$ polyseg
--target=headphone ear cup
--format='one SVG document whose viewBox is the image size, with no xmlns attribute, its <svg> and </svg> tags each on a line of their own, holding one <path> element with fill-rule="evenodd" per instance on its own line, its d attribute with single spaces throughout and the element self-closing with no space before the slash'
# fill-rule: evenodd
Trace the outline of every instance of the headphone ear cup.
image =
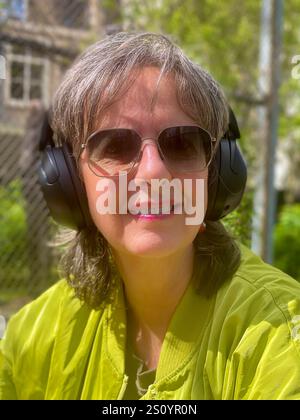
<svg viewBox="0 0 300 420">
<path fill-rule="evenodd" d="M 222 218 L 234 210 L 239 204 L 242 198 L 245 189 L 247 177 L 247 168 L 243 157 L 237 145 L 236 140 L 222 139 L 219 144 L 219 146 L 209 169 L 209 177 L 212 181 L 208 189 L 208 206 L 205 218 L 205 220 L 215 221 Z"/>
<path fill-rule="evenodd" d="M 79 178 L 75 160 L 73 156 L 69 145 L 66 143 L 61 147 L 52 147 L 48 145 L 42 152 L 41 163 L 39 170 L 39 178 L 43 193 L 53 219 L 57 222 L 72 229 L 80 230 L 93 225 L 88 206 L 87 196 L 82 182 Z"/>
</svg>

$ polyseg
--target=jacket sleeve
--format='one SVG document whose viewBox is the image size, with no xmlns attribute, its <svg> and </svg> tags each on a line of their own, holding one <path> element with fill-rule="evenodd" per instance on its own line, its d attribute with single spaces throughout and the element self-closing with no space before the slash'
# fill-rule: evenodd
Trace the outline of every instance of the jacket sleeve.
<svg viewBox="0 0 300 420">
<path fill-rule="evenodd" d="M 299 343 L 297 335 L 297 325 L 290 330 L 285 322 L 280 325 L 273 325 L 267 320 L 256 327 L 245 340 L 244 345 L 248 347 L 248 353 L 240 348 L 233 356 L 233 364 L 236 368 L 236 376 L 235 399 L 252 400 L 300 400 L 300 364 Z M 250 342 L 255 350 L 252 354 L 251 347 Z"/>
<path fill-rule="evenodd" d="M 10 318 L 6 329 L 4 338 L 0 342 L 0 400 L 13 399 L 25 400 L 30 399 L 43 399 L 46 385 L 48 372 L 51 361 L 51 354 L 54 342 L 56 328 L 59 311 L 60 303 L 62 296 L 66 297 L 64 282 L 60 282 L 49 289 L 34 301 L 26 305 Z"/>
<path fill-rule="evenodd" d="M 210 340 L 205 377 L 215 399 L 232 400 L 300 400 L 300 284 L 286 274 L 275 268 L 264 263 L 252 253 L 247 263 L 239 271 L 230 284 L 219 292 L 216 299 L 215 310 L 211 331 L 213 332 Z"/>
<path fill-rule="evenodd" d="M 253 299 L 252 312 L 255 316 L 248 322 L 248 326 L 231 357 L 231 367 L 235 375 L 234 399 L 255 400 L 300 400 L 300 286 L 293 280 L 283 275 L 277 285 L 274 279 L 272 288 L 265 287 L 263 293 L 259 293 L 260 297 Z"/>
</svg>

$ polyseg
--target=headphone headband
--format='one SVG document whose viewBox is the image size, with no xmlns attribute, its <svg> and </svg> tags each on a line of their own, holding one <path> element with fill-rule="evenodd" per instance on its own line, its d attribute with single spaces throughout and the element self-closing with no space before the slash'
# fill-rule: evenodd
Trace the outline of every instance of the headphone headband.
<svg viewBox="0 0 300 420">
<path fill-rule="evenodd" d="M 46 111 L 45 110 L 45 114 L 41 130 L 41 133 L 39 143 L 39 151 L 41 152 L 46 149 L 46 146 L 50 146 L 54 148 L 55 146 L 54 140 L 53 137 L 54 134 L 49 122 L 50 110 Z"/>
<path fill-rule="evenodd" d="M 238 125 L 237 120 L 235 116 L 233 111 L 229 105 L 229 122 L 228 129 L 224 137 L 228 138 L 230 140 L 236 140 L 241 138 L 240 131 Z"/>
</svg>

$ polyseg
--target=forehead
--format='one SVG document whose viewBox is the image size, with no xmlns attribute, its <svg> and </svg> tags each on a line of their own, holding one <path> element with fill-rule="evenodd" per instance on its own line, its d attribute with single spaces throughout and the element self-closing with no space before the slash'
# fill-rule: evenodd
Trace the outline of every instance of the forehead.
<svg viewBox="0 0 300 420">
<path fill-rule="evenodd" d="M 153 124 L 159 128 L 179 122 L 183 121 L 187 122 L 192 121 L 180 106 L 177 99 L 176 86 L 173 74 L 163 75 L 160 79 L 160 69 L 153 67 L 147 67 L 137 72 L 133 83 L 123 96 L 109 107 L 102 116 L 100 121 L 98 121 L 98 128 L 109 127 L 131 126 L 134 128 L 142 130 L 148 124 Z"/>
</svg>

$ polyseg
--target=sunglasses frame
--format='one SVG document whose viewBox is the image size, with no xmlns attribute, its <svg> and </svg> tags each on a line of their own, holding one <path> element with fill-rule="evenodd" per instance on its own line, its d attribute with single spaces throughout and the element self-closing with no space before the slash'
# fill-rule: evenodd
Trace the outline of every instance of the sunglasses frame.
<svg viewBox="0 0 300 420">
<path fill-rule="evenodd" d="M 154 142 L 156 145 L 159 152 L 161 158 L 165 161 L 165 158 L 160 146 L 158 140 L 160 136 L 165 130 L 174 128 L 187 127 L 196 127 L 207 133 L 210 139 L 211 155 L 209 161 L 206 165 L 202 170 L 208 168 L 212 161 L 216 149 L 215 144 L 216 146 L 217 139 L 210 134 L 207 130 L 202 127 L 198 125 L 189 124 L 187 125 L 181 125 L 171 126 L 167 127 L 160 131 L 156 138 L 150 137 L 142 137 L 136 130 L 129 128 L 120 127 L 106 128 L 97 130 L 90 135 L 85 142 L 81 144 L 81 154 L 87 146 L 89 142 L 93 137 L 102 132 L 112 130 L 117 130 L 121 129 L 130 130 L 134 132 L 139 136 L 141 142 L 141 146 L 140 151 L 136 159 L 133 160 L 130 169 L 126 173 L 127 175 L 132 174 L 134 166 L 138 167 L 137 163 L 138 164 L 141 158 L 142 153 L 143 149 L 142 145 L 148 140 L 148 144 Z M 106 171 L 98 165 L 94 164 L 106 174 L 100 175 L 93 170 L 92 166 L 93 162 L 88 157 L 88 165 L 90 169 L 97 177 L 101 178 L 106 177 L 110 178 L 114 178 L 119 176 L 118 174 L 112 175 L 105 173 Z M 195 170 L 187 171 L 185 169 L 184 173 L 191 173 L 196 172 Z M 172 170 L 169 167 L 167 163 L 164 164 L 172 174 Z M 150 143 L 149 140 L 153 140 Z"/>
</svg>

